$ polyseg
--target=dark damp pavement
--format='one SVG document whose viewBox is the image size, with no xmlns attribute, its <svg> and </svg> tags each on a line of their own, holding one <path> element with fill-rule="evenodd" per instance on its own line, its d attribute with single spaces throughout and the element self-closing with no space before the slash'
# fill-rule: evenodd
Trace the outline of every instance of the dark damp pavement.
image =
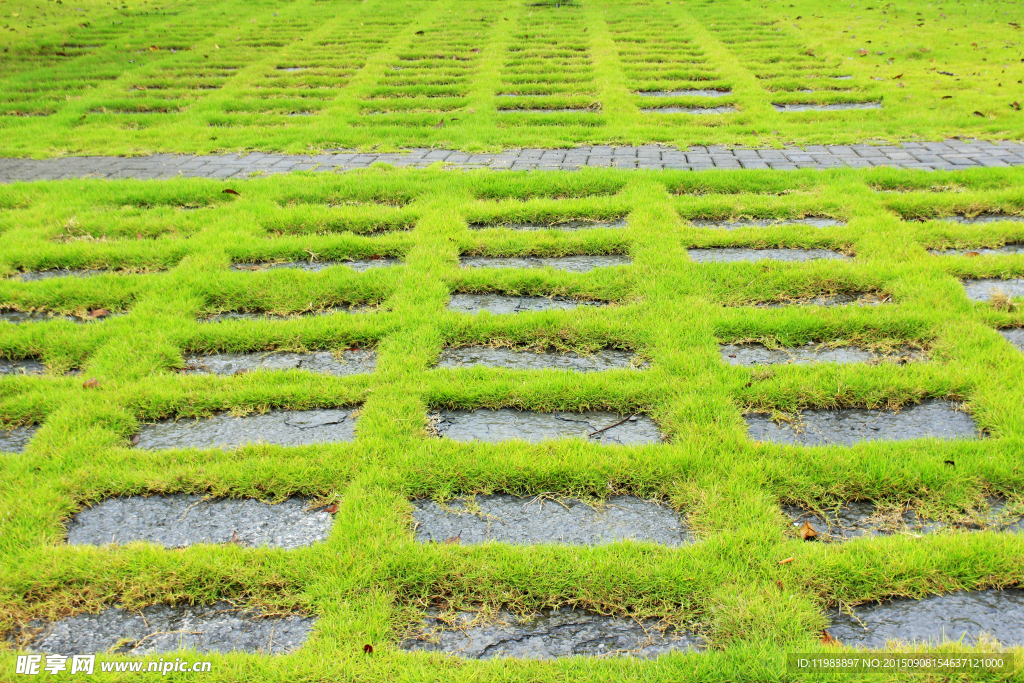
<svg viewBox="0 0 1024 683">
<path fill-rule="evenodd" d="M 23 451 L 38 429 L 38 426 L 33 426 L 17 427 L 13 429 L 7 429 L 4 425 L 0 425 L 0 453 L 15 453 Z"/>
<path fill-rule="evenodd" d="M 206 500 L 201 496 L 176 494 L 167 496 L 158 495 L 109 498 L 74 515 L 68 525 L 67 541 L 69 545 L 112 545 L 142 541 L 170 548 L 182 548 L 201 543 L 220 544 L 231 543 L 248 547 L 271 547 L 292 549 L 323 541 L 329 534 L 333 518 L 328 512 L 307 509 L 307 500 L 291 498 L 276 504 L 250 499 L 228 499 Z"/>
<path fill-rule="evenodd" d="M 530 370 L 557 369 L 578 372 L 595 372 L 616 369 L 643 369 L 649 367 L 649 363 L 638 361 L 635 353 L 611 349 L 603 349 L 588 355 L 581 355 L 574 353 L 542 352 L 505 348 L 496 348 L 473 346 L 442 349 L 436 368 L 454 368 L 485 367 Z"/>
<path fill-rule="evenodd" d="M 923 352 L 906 349 L 900 349 L 879 353 L 856 347 L 842 346 L 831 348 L 824 344 L 809 343 L 801 347 L 785 347 L 770 349 L 760 344 L 736 344 L 720 345 L 721 358 L 727 364 L 741 366 L 752 366 L 786 364 L 805 365 L 820 363 L 844 364 L 855 363 L 872 363 L 887 362 L 904 363 L 922 360 L 926 357 Z"/>
<path fill-rule="evenodd" d="M 90 177 L 105 178 L 167 179 L 176 177 L 245 178 L 258 171 L 265 175 L 302 171 L 343 171 L 383 163 L 401 167 L 424 167 L 441 162 L 454 169 L 533 170 L 573 170 L 585 167 L 640 169 L 773 169 L 777 170 L 886 167 L 918 169 L 953 170 L 976 167 L 1003 167 L 1024 165 L 1024 145 L 1010 141 L 948 140 L 931 142 L 907 142 L 891 145 L 814 146 L 755 149 L 736 149 L 719 146 L 691 146 L 684 150 L 655 145 L 631 146 L 584 146 L 568 149 L 521 149 L 479 154 L 447 150 L 412 149 L 394 153 L 377 154 L 341 151 L 311 155 L 293 155 L 260 153 L 215 155 L 186 155 L 164 154 L 136 157 L 70 157 L 54 159 L 0 159 L 0 183 L 24 180 L 49 180 Z M 721 108 L 666 108 L 649 110 L 649 116 L 674 112 L 695 114 L 720 112 Z"/>
<path fill-rule="evenodd" d="M 820 249 L 790 249 L 786 248 L 770 249 L 735 248 L 689 248 L 686 252 L 694 263 L 756 262 L 766 260 L 781 261 L 788 262 L 822 260 L 848 260 L 850 257 L 835 251 Z"/>
<path fill-rule="evenodd" d="M 829 615 L 832 622 L 826 631 L 844 646 L 874 649 L 882 649 L 890 639 L 909 643 L 936 644 L 961 641 L 968 646 L 976 644 L 983 633 L 992 636 L 1006 647 L 1024 647 L 1024 590 L 1012 588 L 1003 590 L 962 591 L 926 597 L 920 600 L 900 598 L 852 607 L 854 617 L 841 610 L 833 610 Z"/>
<path fill-rule="evenodd" d="M 203 374 L 232 375 L 258 371 L 292 370 L 296 369 L 321 374 L 344 376 L 370 373 L 376 369 L 376 352 L 369 350 L 345 350 L 336 355 L 329 351 L 320 351 L 300 353 L 292 352 L 268 352 L 230 353 L 202 355 L 189 355 L 184 357 L 186 365 L 182 372 L 186 374 Z"/>
<path fill-rule="evenodd" d="M 46 366 L 41 361 L 33 359 L 23 359 L 13 360 L 0 358 L 0 375 L 34 375 L 45 374 L 47 370 Z"/>
<path fill-rule="evenodd" d="M 78 614 L 49 624 L 35 623 L 30 625 L 44 629 L 29 642 L 30 651 L 68 655 L 112 652 L 116 654 L 147 655 L 189 649 L 201 652 L 246 652 L 276 655 L 291 652 L 302 646 L 312 629 L 315 619 L 304 615 L 267 616 L 254 609 L 241 609 L 223 601 L 209 606 L 176 606 L 156 605 L 130 612 L 120 608 L 107 608 L 96 614 Z"/>
<path fill-rule="evenodd" d="M 657 620 L 636 620 L 631 618 L 607 616 L 567 608 L 549 611 L 529 617 L 519 617 L 503 610 L 489 618 L 473 612 L 460 612 L 453 615 L 442 615 L 436 611 L 427 612 L 419 637 L 411 638 L 402 643 L 402 649 L 450 653 L 468 659 L 518 658 L 527 659 L 550 659 L 566 657 L 611 657 L 624 656 L 653 659 L 664 653 L 675 651 L 694 651 L 702 649 L 702 641 L 692 633 L 675 631 L 665 633 L 659 630 Z"/>
<path fill-rule="evenodd" d="M 992 301 L 994 297 L 1000 296 L 1009 298 L 1024 297 L 1024 278 L 1004 279 L 993 278 L 987 279 L 967 280 L 963 282 L 966 294 L 969 299 L 976 301 Z"/>
<path fill-rule="evenodd" d="M 442 543 L 451 538 L 458 538 L 460 544 L 467 545 L 493 541 L 517 545 L 556 544 L 583 546 L 601 545 L 627 539 L 677 547 L 694 541 L 679 513 L 665 505 L 629 496 L 614 496 L 592 506 L 577 499 L 557 499 L 541 496 L 521 498 L 506 493 L 465 499 L 456 499 L 440 504 L 432 500 L 412 500 L 415 535 L 416 541 Z"/>
<path fill-rule="evenodd" d="M 254 272 L 278 269 L 293 269 L 311 272 L 319 272 L 326 269 L 336 267 L 346 267 L 359 272 L 364 272 L 371 269 L 391 267 L 400 264 L 399 260 L 394 258 L 377 258 L 375 259 L 362 259 L 343 261 L 304 261 L 273 263 L 256 262 L 252 263 L 236 263 L 232 265 L 232 270 Z"/>
<path fill-rule="evenodd" d="M 201 419 L 185 418 L 178 420 L 168 419 L 152 424 L 143 424 L 138 433 L 137 448 L 149 450 L 180 448 L 217 448 L 228 449 L 248 444 L 264 443 L 287 446 L 353 441 L 355 434 L 355 409 L 322 409 L 318 410 L 273 410 L 267 413 L 237 417 L 224 413 Z"/>
<path fill-rule="evenodd" d="M 439 436 L 462 442 L 496 442 L 518 440 L 534 443 L 561 438 L 578 438 L 607 445 L 631 445 L 660 443 L 663 437 L 655 422 L 645 415 L 625 416 L 610 412 L 592 411 L 580 413 L 555 412 L 548 413 L 502 409 L 493 410 L 479 409 L 475 410 L 441 410 L 431 414 L 431 422 Z"/>
<path fill-rule="evenodd" d="M 916 405 L 904 406 L 899 412 L 859 408 L 830 410 L 822 409 L 802 411 L 793 422 L 776 422 L 765 414 L 745 414 L 750 440 L 807 446 L 820 445 L 842 445 L 847 446 L 866 441 L 895 441 L 931 437 L 943 439 L 978 439 L 978 428 L 970 415 L 959 410 L 950 402 L 931 399 Z"/>
<path fill-rule="evenodd" d="M 955 531 L 992 531 L 1017 533 L 1024 530 L 1024 516 L 1007 513 L 1007 501 L 1003 499 L 990 499 L 982 509 L 974 511 L 966 519 L 951 524 L 921 517 L 915 509 L 881 507 L 870 501 L 851 501 L 837 508 L 828 508 L 819 512 L 792 505 L 784 505 L 781 510 L 791 519 L 794 530 L 802 527 L 806 521 L 818 535 L 814 539 L 822 541 L 840 541 L 867 536 L 890 536 L 895 534 L 920 535 L 947 529 Z"/>
<path fill-rule="evenodd" d="M 464 257 L 460 258 L 460 266 L 470 268 L 544 268 L 548 267 L 558 270 L 576 273 L 588 272 L 598 268 L 622 266 L 629 265 L 632 261 L 628 256 L 609 255 L 589 256 L 543 257 Z"/>
<path fill-rule="evenodd" d="M 566 310 L 582 307 L 594 307 L 607 306 L 605 302 L 571 299 L 563 297 L 510 296 L 495 294 L 453 294 L 447 306 L 447 310 L 463 313 L 478 313 L 484 311 L 497 315 L 511 314 L 534 311 L 553 310 Z"/>
</svg>

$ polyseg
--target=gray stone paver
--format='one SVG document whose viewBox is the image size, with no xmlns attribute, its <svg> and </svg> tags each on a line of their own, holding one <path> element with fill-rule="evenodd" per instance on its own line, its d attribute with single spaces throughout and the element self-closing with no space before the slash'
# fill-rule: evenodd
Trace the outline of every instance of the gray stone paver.
<svg viewBox="0 0 1024 683">
<path fill-rule="evenodd" d="M 780 149 L 734 149 L 718 146 L 691 146 L 685 150 L 656 145 L 630 146 L 582 146 L 571 149 L 535 149 L 507 150 L 495 153 L 465 153 L 453 150 L 410 149 L 399 152 L 375 154 L 341 150 L 314 155 L 290 155 L 255 152 L 247 154 L 205 155 L 161 154 L 131 158 L 91 156 L 36 160 L 30 159 L 0 158 L 0 183 L 19 181 L 65 179 L 89 177 L 105 178 L 160 179 L 177 177 L 218 178 L 246 178 L 251 173 L 276 174 L 297 171 L 335 172 L 367 167 L 377 162 L 406 167 L 422 167 L 441 162 L 453 169 L 526 170 L 574 170 L 584 167 L 604 167 L 638 169 L 680 169 L 693 170 L 753 168 L 777 170 L 884 167 L 953 170 L 986 167 L 1024 166 L 1024 145 L 1010 141 L 949 140 L 891 145 L 864 145 L 788 147 Z"/>
</svg>

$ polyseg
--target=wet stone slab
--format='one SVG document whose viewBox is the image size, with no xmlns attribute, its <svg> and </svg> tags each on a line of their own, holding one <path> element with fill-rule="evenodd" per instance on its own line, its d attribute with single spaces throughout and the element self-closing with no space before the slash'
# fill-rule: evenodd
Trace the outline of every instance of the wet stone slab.
<svg viewBox="0 0 1024 683">
<path fill-rule="evenodd" d="M 311 311 L 289 314 L 283 314 L 264 312 L 231 311 L 200 318 L 197 322 L 204 323 L 215 323 L 233 320 L 257 320 L 278 321 L 294 319 L 303 317 L 326 316 L 337 314 L 355 314 L 369 312 L 374 309 L 370 306 L 354 304 L 331 307 L 321 310 Z"/>
<path fill-rule="evenodd" d="M 789 112 L 814 111 L 838 111 L 849 110 L 882 109 L 881 103 L 877 102 L 849 102 L 845 103 L 817 104 L 815 103 L 773 103 L 772 106 L 776 111 Z"/>
<path fill-rule="evenodd" d="M 307 510 L 307 502 L 299 498 L 290 498 L 276 505 L 250 499 L 228 499 L 210 500 L 198 495 L 178 495 L 165 496 L 131 496 L 107 499 L 76 514 L 68 525 L 67 541 L 69 545 L 93 545 L 124 544 L 141 541 L 172 548 L 181 548 L 201 543 L 216 544 L 235 544 L 248 547 L 266 546 L 287 549 L 293 549 L 325 540 L 330 532 L 332 517 L 328 512 Z"/>
<path fill-rule="evenodd" d="M 318 272 L 338 266 L 350 268 L 358 272 L 363 272 L 375 268 L 391 267 L 399 263 L 398 259 L 392 258 L 377 258 L 370 259 L 339 261 L 332 261 L 269 263 L 262 262 L 250 263 L 237 263 L 232 265 L 232 269 L 238 271 L 260 271 L 280 269 L 294 269 L 312 272 Z"/>
<path fill-rule="evenodd" d="M 706 107 L 702 108 L 686 107 L 667 107 L 645 108 L 640 110 L 645 113 L 662 114 L 675 114 L 679 113 L 683 114 L 698 115 L 729 114 L 737 111 L 733 106 L 723 106 L 721 107 Z"/>
<path fill-rule="evenodd" d="M 999 331 L 1007 340 L 1019 350 L 1024 351 L 1024 328 L 1019 328 L 1017 329 L 1007 329 Z"/>
<path fill-rule="evenodd" d="M 439 436 L 462 442 L 497 442 L 519 440 L 534 443 L 563 438 L 576 438 L 607 445 L 631 445 L 660 443 L 663 438 L 655 422 L 646 415 L 625 416 L 610 412 L 592 411 L 581 413 L 556 412 L 548 413 L 507 409 L 443 410 L 433 412 L 430 417 L 431 423 Z"/>
<path fill-rule="evenodd" d="M 691 89 L 689 90 L 657 91 L 641 91 L 636 93 L 640 96 L 645 97 L 721 97 L 733 94 L 730 90 L 698 89 Z"/>
<path fill-rule="evenodd" d="M 17 324 L 33 322 L 45 322 L 57 320 L 62 320 L 77 323 L 81 323 L 88 322 L 88 319 L 80 319 L 74 316 L 61 314 L 49 311 L 22 312 L 11 309 L 0 308 L 0 322 L 8 322 L 13 324 Z"/>
<path fill-rule="evenodd" d="M 437 364 L 438 368 L 486 367 L 533 370 L 550 369 L 570 370 L 576 372 L 596 372 L 619 368 L 642 369 L 649 367 L 647 362 L 639 362 L 636 353 L 611 349 L 604 349 L 589 355 L 582 356 L 576 353 L 538 352 L 505 348 L 495 348 L 471 346 L 465 347 L 443 349 Z"/>
<path fill-rule="evenodd" d="M 238 417 L 225 413 L 202 419 L 163 420 L 154 424 L 145 424 L 139 429 L 136 447 L 148 450 L 180 448 L 221 448 L 225 450 L 247 444 L 262 443 L 290 446 L 353 441 L 356 421 L 355 410 L 349 409 L 302 410 L 274 410 L 267 413 Z"/>
<path fill-rule="evenodd" d="M 748 219 L 728 220 L 694 219 L 690 221 L 694 228 L 734 230 L 744 228 L 760 228 L 790 226 L 805 226 L 819 228 L 833 227 L 847 225 L 844 221 L 827 218 L 803 218 L 799 219 Z"/>
<path fill-rule="evenodd" d="M 844 293 L 830 296 L 821 296 L 797 299 L 789 301 L 763 302 L 752 305 L 757 308 L 783 308 L 793 306 L 818 306 L 827 307 L 850 306 L 875 306 L 892 303 L 891 297 L 874 293 L 852 294 Z"/>
<path fill-rule="evenodd" d="M 38 426 L 31 426 L 19 427 L 12 429 L 8 429 L 0 424 L 0 453 L 15 453 L 22 452 L 38 429 Z"/>
<path fill-rule="evenodd" d="M 1008 647 L 1024 647 L 1024 590 L 1016 588 L 1001 590 L 961 591 L 919 599 L 899 598 L 852 607 L 853 617 L 844 611 L 834 610 L 829 615 L 832 623 L 827 629 L 830 635 L 845 646 L 870 649 L 883 649 L 889 641 L 897 640 L 906 643 L 937 644 L 962 641 L 965 645 L 976 645 L 981 634 L 986 634 Z"/>
<path fill-rule="evenodd" d="M 524 231 L 536 231 L 547 230 L 570 231 L 605 228 L 610 229 L 623 229 L 627 227 L 626 218 L 601 221 L 581 220 L 571 220 L 554 223 L 517 223 L 485 224 L 479 223 L 467 225 L 470 230 L 490 229 L 497 228 Z"/>
<path fill-rule="evenodd" d="M 831 348 L 826 345 L 811 342 L 801 347 L 787 347 L 772 349 L 760 344 L 719 345 L 723 361 L 730 365 L 745 366 L 773 365 L 782 364 L 805 365 L 820 363 L 830 363 L 839 364 L 892 362 L 900 364 L 924 359 L 925 355 L 921 352 L 908 349 L 897 349 L 890 352 L 879 353 L 856 347 L 839 347 Z"/>
<path fill-rule="evenodd" d="M 674 547 L 693 542 L 679 513 L 666 506 L 634 497 L 622 496 L 612 497 L 593 507 L 578 499 L 520 498 L 505 493 L 466 499 L 457 499 L 441 504 L 431 500 L 412 500 L 416 540 L 423 543 L 434 542 L 442 543 L 455 536 L 461 544 L 476 544 L 491 541 L 520 545 L 553 544 L 588 546 L 606 544 L 628 539 L 650 542 Z"/>
<path fill-rule="evenodd" d="M 931 219 L 921 219 L 924 220 L 931 220 L 943 222 L 952 222 L 962 224 L 982 224 L 1004 222 L 1024 222 L 1024 216 L 1007 214 L 983 213 L 973 216 L 955 215 L 938 217 Z"/>
<path fill-rule="evenodd" d="M 830 410 L 826 409 L 808 410 L 801 412 L 793 422 L 776 423 L 768 414 L 748 414 L 744 416 L 748 426 L 748 436 L 755 441 L 811 446 L 820 445 L 850 445 L 866 441 L 897 441 L 931 437 L 941 439 L 978 439 L 977 426 L 970 415 L 957 409 L 952 402 L 930 399 L 916 405 L 903 407 L 899 412 L 858 408 Z"/>
<path fill-rule="evenodd" d="M 1024 517 L 1009 512 L 1009 506 L 1006 499 L 990 499 L 984 508 L 975 511 L 964 520 L 951 524 L 922 517 L 916 510 L 883 508 L 870 501 L 851 501 L 837 508 L 814 511 L 796 506 L 786 505 L 782 507 L 783 512 L 791 519 L 793 528 L 798 529 L 807 521 L 817 534 L 814 540 L 827 541 L 842 541 L 860 537 L 889 536 L 896 534 L 918 535 L 932 533 L 945 529 L 964 531 L 976 531 L 987 530 L 1018 533 L 1024 530 Z"/>
<path fill-rule="evenodd" d="M 838 252 L 822 249 L 790 249 L 786 248 L 768 249 L 733 248 L 691 248 L 687 250 L 692 261 L 697 263 L 728 262 L 758 262 L 764 260 L 773 260 L 790 262 L 820 260 L 848 260 L 850 257 Z"/>
<path fill-rule="evenodd" d="M 1001 247 L 995 248 L 952 249 L 942 250 L 930 249 L 929 253 L 933 255 L 946 256 L 966 256 L 970 257 L 1008 255 L 1024 255 L 1024 244 L 1008 244 Z"/>
<path fill-rule="evenodd" d="M 36 375 L 45 374 L 47 367 L 41 362 L 34 359 L 21 359 L 13 360 L 0 358 L 0 376 L 9 375 Z"/>
<path fill-rule="evenodd" d="M 419 637 L 402 642 L 402 649 L 452 653 L 466 659 L 516 658 L 523 659 L 549 659 L 567 657 L 617 657 L 624 656 L 653 659 L 664 653 L 675 651 L 694 651 L 702 649 L 701 640 L 693 634 L 681 631 L 661 632 L 655 620 L 640 621 L 621 617 L 604 616 L 579 610 L 565 608 L 527 617 L 520 617 L 503 610 L 488 618 L 473 612 L 461 612 L 445 615 L 435 610 L 428 611 Z"/>
<path fill-rule="evenodd" d="M 963 284 L 968 298 L 975 301 L 991 301 L 994 295 L 1013 298 L 1024 297 L 1024 277 L 1014 279 L 988 279 L 966 280 Z"/>
<path fill-rule="evenodd" d="M 606 302 L 579 300 L 562 297 L 539 297 L 523 296 L 519 297 L 491 294 L 454 294 L 447 305 L 447 310 L 463 313 L 477 313 L 484 311 L 497 315 L 549 310 L 568 310 L 580 307 L 597 307 L 606 306 Z"/>
<path fill-rule="evenodd" d="M 204 374 L 233 375 L 256 371 L 290 370 L 297 369 L 326 375 L 343 376 L 370 373 L 374 371 L 376 364 L 376 355 L 374 351 L 362 350 L 343 350 L 339 357 L 328 351 L 321 351 L 304 353 L 284 352 L 262 352 L 195 355 L 185 357 L 186 366 L 182 372 L 186 374 Z"/>
<path fill-rule="evenodd" d="M 44 628 L 30 642 L 29 649 L 36 652 L 70 655 L 108 652 L 132 655 L 149 655 L 188 649 L 200 652 L 246 652 L 277 655 L 295 651 L 303 645 L 314 625 L 314 618 L 300 615 L 278 616 L 264 616 L 259 611 L 235 607 L 224 601 L 208 606 L 150 606 L 137 611 L 128 611 L 121 608 L 107 608 L 96 614 L 79 614 L 47 625 L 33 624 Z"/>
<path fill-rule="evenodd" d="M 562 271 L 579 273 L 588 272 L 597 268 L 621 266 L 629 265 L 632 261 L 628 256 L 612 255 L 595 255 L 591 256 L 543 257 L 461 257 L 460 262 L 461 267 L 476 268 L 551 268 Z"/>
<path fill-rule="evenodd" d="M 86 278 L 109 273 L 115 271 L 104 270 L 70 269 L 54 268 L 40 271 L 33 271 L 21 272 L 11 276 L 11 280 L 26 282 L 65 277 L 73 277 Z"/>
</svg>

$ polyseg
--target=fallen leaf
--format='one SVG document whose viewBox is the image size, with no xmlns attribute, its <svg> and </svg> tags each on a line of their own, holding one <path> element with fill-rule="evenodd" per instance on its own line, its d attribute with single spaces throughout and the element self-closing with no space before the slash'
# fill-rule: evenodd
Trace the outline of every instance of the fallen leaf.
<svg viewBox="0 0 1024 683">
<path fill-rule="evenodd" d="M 135 446 L 139 444 L 140 440 L 140 436 L 137 434 L 132 436 L 130 442 L 132 446 Z"/>
<path fill-rule="evenodd" d="M 424 31 L 422 30 L 420 30 L 415 32 L 415 35 L 424 35 Z"/>
<path fill-rule="evenodd" d="M 364 653 L 368 654 L 372 654 L 374 650 L 373 646 L 370 644 L 364 644 L 363 649 Z"/>
<path fill-rule="evenodd" d="M 964 254 L 965 257 L 979 257 L 980 253 L 976 251 L 969 251 Z"/>
<path fill-rule="evenodd" d="M 241 194 L 234 190 L 229 188 L 222 191 L 223 194 L 229 194 L 239 196 Z"/>
<path fill-rule="evenodd" d="M 972 42 L 971 44 L 974 48 L 976 52 L 978 49 L 978 45 L 976 42 Z"/>
<path fill-rule="evenodd" d="M 234 544 L 239 544 L 239 537 L 237 533 L 237 530 L 233 530 L 233 534 L 230 542 Z"/>
<path fill-rule="evenodd" d="M 333 514 L 337 513 L 338 509 L 338 507 L 337 503 L 335 503 L 325 508 L 325 512 L 326 512 L 333 515 Z"/>
<path fill-rule="evenodd" d="M 953 96 L 949 95 L 945 95 L 947 96 L 943 96 L 941 99 L 945 100 L 946 99 L 952 99 Z"/>
<path fill-rule="evenodd" d="M 839 645 L 839 642 L 831 636 L 831 634 L 826 630 L 822 630 L 820 640 L 823 645 L 831 646 L 835 646 Z"/>
<path fill-rule="evenodd" d="M 438 129 L 442 128 L 444 124 L 444 119 L 441 119 L 438 124 L 437 124 L 432 128 Z"/>
<path fill-rule="evenodd" d="M 461 529 L 458 535 L 447 538 L 444 542 L 447 545 L 459 544 L 461 540 L 461 534 L 462 532 Z"/>
<path fill-rule="evenodd" d="M 978 111 L 974 111 L 973 114 L 975 116 L 980 117 L 984 117 L 986 116 L 982 113 Z"/>
<path fill-rule="evenodd" d="M 237 376 L 239 375 L 243 375 L 248 373 L 248 369 L 244 368 L 241 368 L 233 372 L 233 375 Z"/>
<path fill-rule="evenodd" d="M 805 521 L 803 525 L 799 530 L 799 534 L 803 540 L 807 540 L 815 538 L 818 535 L 809 521 Z"/>
<path fill-rule="evenodd" d="M 900 79 L 904 75 L 902 72 L 901 74 L 894 76 L 893 79 Z"/>
<path fill-rule="evenodd" d="M 789 557 L 778 562 L 778 564 L 782 565 L 783 564 L 788 564 L 793 562 L 794 561 L 794 557 Z"/>
<path fill-rule="evenodd" d="M 105 309 L 95 309 L 90 312 L 90 316 L 94 318 L 99 318 L 104 317 L 110 315 L 109 311 Z"/>
<path fill-rule="evenodd" d="M 1013 101 L 1009 106 L 1013 109 L 1017 111 L 1021 111 L 1021 104 L 1017 101 Z"/>
<path fill-rule="evenodd" d="M 955 461 L 951 460 L 945 460 L 944 463 L 946 465 L 951 466 L 955 468 Z"/>
<path fill-rule="evenodd" d="M 951 73 L 953 72 L 941 71 L 936 72 L 941 75 L 951 76 L 955 76 L 957 74 Z"/>
<path fill-rule="evenodd" d="M 155 46 L 150 46 L 149 49 L 151 51 L 159 51 L 160 49 L 159 47 Z"/>
<path fill-rule="evenodd" d="M 857 53 L 858 54 L 862 56 L 866 56 L 868 54 L 868 50 L 864 49 L 859 49 Z"/>
<path fill-rule="evenodd" d="M 99 383 L 96 378 L 90 378 L 83 383 L 83 388 L 99 388 Z"/>
<path fill-rule="evenodd" d="M 473 53 L 478 53 L 482 50 L 479 48 L 475 48 L 470 51 Z"/>
<path fill-rule="evenodd" d="M 1009 22 L 1009 25 L 1014 28 L 1019 29 L 1022 27 L 1018 24 L 1014 22 Z"/>
<path fill-rule="evenodd" d="M 782 581 L 780 580 L 776 580 L 776 583 L 780 590 L 784 590 L 784 585 Z"/>
<path fill-rule="evenodd" d="M 143 239 L 143 235 L 141 233 L 137 233 L 136 238 L 137 240 L 141 240 Z"/>
</svg>

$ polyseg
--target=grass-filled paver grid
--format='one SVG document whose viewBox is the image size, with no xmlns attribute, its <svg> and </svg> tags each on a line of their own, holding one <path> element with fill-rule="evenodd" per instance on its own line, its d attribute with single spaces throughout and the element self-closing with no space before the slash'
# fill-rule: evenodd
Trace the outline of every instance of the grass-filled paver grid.
<svg viewBox="0 0 1024 683">
<path fill-rule="evenodd" d="M 1024 119 L 1019 94 L 1024 65 L 1014 39 L 1024 18 L 1020 4 L 989 1 L 950 8 L 920 1 L 876 7 L 851 6 L 839 0 L 753 3 L 746 0 L 644 1 L 532 2 L 429 0 L 342 2 L 303 0 L 287 3 L 179 0 L 169 4 L 108 5 L 93 0 L 71 7 L 29 0 L 9 0 L 0 30 L 4 69 L 0 76 L 0 157 L 161 152 L 285 151 L 298 154 L 337 148 L 390 150 L 406 147 L 451 148 L 469 152 L 522 147 L 571 147 L 580 143 L 775 146 L 786 144 L 847 144 L 873 140 L 941 140 L 953 135 L 1018 140 Z"/>
<path fill-rule="evenodd" d="M 571 673 L 601 680 L 709 680 L 739 670 L 747 680 L 775 677 L 786 652 L 817 648 L 828 608 L 886 598 L 1018 585 L 1024 537 L 1007 531 L 958 532 L 956 523 L 993 496 L 1020 508 L 1024 355 L 1000 333 L 1024 328 L 1020 298 L 970 301 L 960 281 L 1024 276 L 1020 254 L 937 256 L 929 250 L 974 249 L 1024 242 L 1024 224 L 1010 220 L 971 224 L 942 217 L 1023 214 L 1022 174 L 1012 168 L 948 173 L 877 171 L 687 173 L 601 170 L 542 174 L 453 174 L 438 170 L 371 169 L 343 175 L 308 174 L 244 181 L 179 180 L 162 183 L 87 180 L 11 185 L 0 188 L 0 306 L 72 317 L 107 311 L 103 320 L 80 325 L 62 318 L 0 323 L 0 356 L 45 362 L 47 374 L 0 376 L 0 413 L 4 426 L 39 425 L 24 450 L 0 456 L 0 627 L 12 634 L 33 620 L 97 612 L 105 606 L 236 603 L 238 608 L 317 617 L 311 635 L 297 654 L 217 656 L 209 680 L 255 679 L 306 670 L 306 678 L 478 678 L 514 672 L 548 681 Z M 424 614 L 481 608 L 521 613 L 573 609 L 662 623 L 699 638 L 703 653 L 668 652 L 655 662 L 459 663 L 436 654 L 403 652 L 398 645 L 422 630 Z M 493 493 L 599 500 L 624 495 L 657 500 L 682 514 L 696 542 L 678 548 L 628 541 L 594 547 L 416 542 L 411 498 L 448 499 Z M 335 513 L 325 541 L 293 550 L 200 544 L 178 551 L 139 543 L 96 548 L 65 545 L 65 526 L 75 512 L 112 496 L 189 494 L 279 501 L 298 496 Z M 744 414 L 796 420 L 800 411 L 840 408 L 895 409 L 929 401 L 962 404 L 978 426 L 976 438 L 875 441 L 812 447 L 751 441 Z M 432 416 L 447 410 L 640 416 L 664 435 L 633 446 L 595 439 L 481 442 L 439 438 Z M 223 450 L 215 438 L 198 447 L 149 449 L 144 425 L 177 418 L 183 427 L 264 414 L 294 420 L 318 410 L 343 412 L 355 438 L 299 438 L 286 447 L 266 440 Z M 903 534 L 824 545 L 798 538 L 782 504 L 820 510 L 852 499 L 912 509 L 949 527 L 921 538 Z M 650 365 L 594 372 L 436 366 L 443 348 L 480 346 L 565 352 L 628 351 Z M 355 349 L 376 352 L 373 371 L 339 376 L 296 368 L 223 375 L 185 372 L 194 356 L 274 351 L 337 354 Z M 745 343 L 783 349 L 812 345 L 920 352 L 915 362 L 740 366 L 723 361 L 719 345 Z M 622 254 L 631 264 L 576 274 L 548 268 L 461 268 L 459 257 L 557 257 Z M 850 257 L 842 260 L 695 263 L 687 248 L 828 249 Z M 453 295 L 490 295 L 603 305 L 492 314 L 448 310 Z M 232 264 L 370 259 L 397 258 L 393 267 L 235 270 Z M 695 227 L 691 221 L 810 218 L 834 219 L 828 227 L 778 221 L 728 229 Z M 97 276 L 19 280 L 13 274 L 54 268 L 111 270 Z M 588 218 L 598 227 L 559 231 L 562 221 Z M 226 311 L 261 316 L 204 322 Z M 553 226 L 539 231 L 500 227 L 521 224 Z"/>
</svg>

